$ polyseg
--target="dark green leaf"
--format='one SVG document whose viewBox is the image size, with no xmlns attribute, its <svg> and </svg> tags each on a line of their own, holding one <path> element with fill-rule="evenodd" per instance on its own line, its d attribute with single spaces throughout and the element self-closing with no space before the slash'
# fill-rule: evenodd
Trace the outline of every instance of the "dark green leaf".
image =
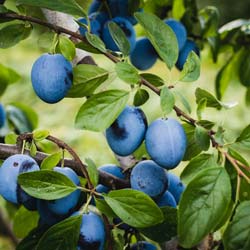
<svg viewBox="0 0 250 250">
<path fill-rule="evenodd" d="M 118 116 L 124 108 L 128 100 L 129 96 L 129 92 L 124 91 L 120 90 L 108 90 L 98 94 L 94 95 L 85 102 L 81 107 L 76 117 L 75 124 L 77 128 L 90 130 L 95 131 L 102 131 L 109 127 L 114 121 Z"/>
<path fill-rule="evenodd" d="M 140 79 L 140 76 L 136 68 L 130 64 L 129 64 L 125 62 L 118 62 L 115 67 L 116 72 L 119 78 L 125 82 L 132 85 L 139 83 Z"/>
<path fill-rule="evenodd" d="M 176 209 L 172 207 L 163 207 L 161 209 L 163 213 L 164 217 L 164 221 L 163 222 L 152 227 L 145 228 L 140 230 L 146 237 L 154 241 L 159 242 L 163 242 L 171 240 L 171 239 L 177 235 L 177 209 Z"/>
<path fill-rule="evenodd" d="M 214 155 L 208 154 L 201 154 L 197 156 L 190 161 L 181 174 L 181 178 L 183 182 L 187 184 L 198 174 L 203 170 L 209 168 L 218 166 L 215 158 Z"/>
<path fill-rule="evenodd" d="M 250 88 L 247 88 L 246 91 L 245 98 L 245 102 L 248 107 L 250 106 Z"/>
<path fill-rule="evenodd" d="M 144 29 L 146 33 L 146 35 L 149 39 L 159 55 L 163 60 L 165 62 L 169 69 L 173 68 L 178 58 L 178 45 L 176 36 L 172 29 L 156 16 L 152 14 L 145 12 L 143 13 L 136 13 L 135 16 L 138 21 Z"/>
<path fill-rule="evenodd" d="M 115 218 L 117 217 L 115 213 L 113 212 L 112 208 L 108 205 L 106 201 L 102 199 L 97 199 L 95 198 L 96 207 L 97 207 L 100 212 L 104 214 L 110 218 Z"/>
<path fill-rule="evenodd" d="M 109 192 L 109 194 L 104 196 L 104 199 L 116 214 L 123 222 L 130 225 L 134 227 L 142 228 L 152 226 L 162 222 L 164 218 L 161 210 L 160 209 L 149 196 L 139 191 L 130 189 L 124 189 L 122 190 L 118 190 Z"/>
<path fill-rule="evenodd" d="M 37 250 L 62 250 L 60 249 L 68 250 L 72 250 L 77 248 L 77 243 L 79 239 L 80 232 L 80 228 L 82 221 L 82 216 L 80 215 L 78 216 L 72 216 L 57 224 L 51 227 L 41 238 L 36 249 Z"/>
<path fill-rule="evenodd" d="M 108 77 L 108 71 L 95 65 L 81 64 L 74 67 L 73 72 L 73 84 L 71 88 L 67 94 L 68 97 L 82 97 L 91 95 Z"/>
<path fill-rule="evenodd" d="M 95 48 L 104 53 L 106 53 L 106 48 L 104 43 L 103 42 L 97 35 L 86 32 L 86 37 L 89 43 Z"/>
<path fill-rule="evenodd" d="M 207 151 L 209 149 L 210 145 L 210 138 L 208 134 L 208 131 L 204 128 L 200 126 L 196 126 L 195 131 L 195 135 L 194 133 L 195 139 L 196 141 L 199 146 L 203 151 Z"/>
<path fill-rule="evenodd" d="M 193 125 L 187 124 L 183 124 L 183 127 L 185 131 L 187 138 L 187 145 L 185 155 L 183 160 L 189 160 L 191 159 L 200 153 L 202 150 L 198 144 L 197 144 L 194 133 L 195 133 L 195 127 Z"/>
<path fill-rule="evenodd" d="M 30 34 L 32 30 L 32 27 L 24 24 L 13 24 L 6 26 L 0 30 L 0 48 L 8 48 L 14 46 L 21 41 L 27 38 Z"/>
<path fill-rule="evenodd" d="M 85 42 L 81 42 L 76 44 L 76 48 L 78 48 L 92 53 L 97 54 L 101 54 L 102 52 L 97 49 L 90 44 L 89 44 Z"/>
<path fill-rule="evenodd" d="M 86 16 L 86 15 L 81 7 L 73 0 L 66 0 L 68 1 L 60 0 L 52 0 L 54 1 L 46 0 L 17 0 L 16 4 L 19 5 L 26 5 L 38 7 L 42 8 L 46 8 L 52 10 L 67 13 L 73 15 L 82 16 Z"/>
<path fill-rule="evenodd" d="M 75 46 L 74 44 L 68 37 L 64 36 L 59 36 L 59 41 L 56 47 L 56 51 L 57 53 L 61 53 L 64 57 L 70 61 L 72 61 L 74 58 L 76 54 Z"/>
<path fill-rule="evenodd" d="M 199 125 L 207 129 L 211 129 L 215 124 L 216 123 L 206 120 L 200 120 L 196 123 Z"/>
<path fill-rule="evenodd" d="M 229 205 L 231 200 L 231 186 L 229 176 L 224 168 L 217 167 L 215 168 L 210 168 L 203 171 L 194 178 L 189 184 L 182 195 L 182 197 L 179 205 L 178 216 L 178 234 L 181 246 L 186 248 L 190 248 L 199 243 L 206 235 L 214 230 L 219 223 L 222 216 L 226 213 L 226 209 Z"/>
<path fill-rule="evenodd" d="M 173 93 L 168 89 L 169 88 L 165 86 L 161 89 L 160 96 L 160 100 L 161 108 L 164 114 L 165 115 L 166 115 L 172 111 L 175 104 L 175 99 Z"/>
<path fill-rule="evenodd" d="M 85 159 L 87 165 L 87 169 L 91 182 L 94 186 L 97 186 L 99 178 L 99 175 L 97 167 L 93 161 L 89 158 Z"/>
<path fill-rule="evenodd" d="M 11 144 L 15 145 L 17 141 L 17 137 L 18 137 L 15 133 L 11 132 L 12 133 L 7 134 L 4 139 L 5 140 L 5 144 Z"/>
<path fill-rule="evenodd" d="M 43 171 L 38 171 L 25 173 L 18 175 L 18 182 L 21 186 L 25 192 L 32 196 L 40 199 L 51 200 L 58 199 L 66 196 L 71 193 L 77 189 L 76 185 L 67 177 L 59 172 L 45 170 Z"/>
<path fill-rule="evenodd" d="M 41 168 L 43 170 L 51 170 L 55 167 L 57 166 L 60 161 L 62 157 L 62 152 L 58 152 L 53 154 L 52 154 L 47 157 L 42 161 L 40 169 Z"/>
<path fill-rule="evenodd" d="M 111 35 L 114 41 L 118 47 L 121 52 L 122 52 L 125 57 L 129 55 L 130 53 L 130 44 L 123 30 L 115 23 L 111 21 L 108 24 L 108 28 Z"/>
<path fill-rule="evenodd" d="M 47 138 L 49 135 L 50 134 L 48 130 L 37 130 L 33 132 L 33 138 L 35 141 L 39 141 L 38 142 L 43 140 Z"/>
<path fill-rule="evenodd" d="M 148 98 L 149 100 L 149 95 L 147 91 L 148 90 L 142 89 L 138 89 L 134 97 L 134 101 L 133 102 L 134 106 L 140 106 L 147 102 Z"/>
<path fill-rule="evenodd" d="M 207 101 L 207 107 L 212 107 L 220 109 L 222 107 L 221 104 L 212 94 L 205 90 L 200 88 L 197 88 L 195 92 L 196 100 L 197 105 L 199 103 L 201 99 L 206 99 Z"/>
<path fill-rule="evenodd" d="M 233 218 L 233 219 L 228 226 L 223 236 L 223 242 L 225 249 L 226 250 L 235 250 L 237 249 L 242 250 L 246 250 L 250 249 L 250 215 L 249 211 L 250 207 L 250 201 L 246 201 L 241 203 L 239 203 L 241 204 L 237 207 L 236 212 Z"/>
<path fill-rule="evenodd" d="M 184 65 L 183 69 L 181 73 L 180 78 L 179 80 L 185 82 L 191 82 L 195 81 L 199 78 L 200 74 L 200 60 L 198 55 L 192 51 L 189 54 L 187 59 Z"/>
<path fill-rule="evenodd" d="M 243 59 L 242 57 L 241 63 L 239 67 L 239 73 L 238 71 L 240 81 L 244 86 L 249 87 L 250 87 L 250 60 L 245 60 L 245 59 L 250 57 L 250 53 L 249 50 L 245 50 L 245 52 L 243 56 L 242 54 Z"/>
<path fill-rule="evenodd" d="M 156 87 L 159 87 L 164 85 L 165 83 L 163 79 L 156 75 L 149 73 L 141 73 L 140 76 L 149 82 Z"/>
<path fill-rule="evenodd" d="M 197 116 L 200 121 L 202 118 L 202 113 L 205 109 L 207 104 L 207 99 L 205 98 L 201 99 L 200 99 L 197 106 Z"/>
<path fill-rule="evenodd" d="M 112 243 L 113 250 L 123 250 L 124 248 L 125 243 L 126 245 L 125 240 L 123 236 L 124 232 L 122 230 L 115 228 L 116 229 L 112 229 L 111 232 L 112 237 L 113 241 L 112 240 L 113 245 Z"/>
<path fill-rule="evenodd" d="M 239 137 L 236 140 L 237 145 L 244 147 L 247 149 L 249 149 L 250 145 L 250 125 L 248 125 L 241 133 Z"/>
<path fill-rule="evenodd" d="M 17 238 L 23 238 L 27 236 L 29 232 L 37 226 L 39 218 L 39 215 L 37 211 L 30 211 L 25 208 L 26 207 L 21 206 L 16 213 L 14 219 L 13 226 L 13 230 Z"/>
<path fill-rule="evenodd" d="M 8 13 L 9 11 L 6 7 L 1 4 L 0 7 L 0 13 Z"/>
</svg>

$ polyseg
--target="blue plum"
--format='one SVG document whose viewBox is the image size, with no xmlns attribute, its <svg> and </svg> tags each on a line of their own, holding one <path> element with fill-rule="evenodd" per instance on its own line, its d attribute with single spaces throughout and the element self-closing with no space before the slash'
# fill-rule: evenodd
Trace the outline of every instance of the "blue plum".
<svg viewBox="0 0 250 250">
<path fill-rule="evenodd" d="M 200 51 L 197 45 L 194 41 L 188 39 L 185 44 L 183 48 L 179 53 L 178 59 L 176 65 L 176 67 L 180 70 L 182 70 L 188 56 L 191 51 L 194 51 L 199 57 L 200 55 Z"/>
<path fill-rule="evenodd" d="M 140 241 L 136 243 L 131 246 L 131 250 L 157 250 L 157 247 L 151 243 L 144 241 Z"/>
<path fill-rule="evenodd" d="M 139 107 L 134 107 L 126 106 L 125 108 L 115 121 L 106 131 L 106 138 L 109 145 L 112 150 L 117 154 L 122 156 L 126 156 L 132 153 L 140 146 L 144 139 L 147 127 L 147 121 L 144 113 Z"/>
<path fill-rule="evenodd" d="M 187 142 L 186 135 L 184 130 L 182 126 L 177 120 L 170 118 L 166 119 L 158 119 L 151 123 L 146 133 L 145 140 L 146 149 L 151 158 L 158 164 L 163 167 L 167 169 L 171 169 L 176 167 L 180 162 L 183 158 L 186 150 Z"/>
<path fill-rule="evenodd" d="M 167 189 L 168 181 L 165 172 L 165 170 L 153 161 L 151 160 L 144 160 L 135 165 L 135 166 L 132 170 L 130 178 L 131 188 L 137 190 L 141 191 L 153 198 L 157 198 L 161 196 L 166 190 Z"/>
<path fill-rule="evenodd" d="M 101 32 L 101 28 L 102 28 L 100 23 L 96 17 L 95 13 L 94 13 L 89 16 L 90 26 L 90 32 L 93 34 L 100 36 Z M 84 36 L 87 31 L 88 30 L 84 27 L 80 26 L 79 29 L 81 35 Z M 87 19 L 85 18 L 80 18 L 78 21 L 86 25 L 88 25 Z"/>
<path fill-rule="evenodd" d="M 130 52 L 132 52 L 135 46 L 136 40 L 136 36 L 135 31 L 132 24 L 126 19 L 122 17 L 116 17 L 110 20 L 114 22 L 124 31 L 124 32 L 130 44 Z M 103 27 L 102 38 L 106 46 L 106 48 L 115 51 L 119 51 L 119 49 L 112 37 L 109 31 L 108 25 L 109 21 L 107 21 Z"/>
<path fill-rule="evenodd" d="M 178 43 L 179 51 L 182 50 L 187 40 L 187 32 L 185 27 L 181 22 L 171 18 L 166 20 L 165 21 L 165 22 L 174 32 L 176 36 Z"/>
<path fill-rule="evenodd" d="M 0 103 L 0 129 L 3 125 L 4 126 L 6 118 L 6 113 L 3 105 Z"/>
<path fill-rule="evenodd" d="M 158 202 L 156 202 L 159 207 L 169 206 L 174 207 L 176 207 L 177 206 L 176 201 L 173 195 L 167 190 L 157 201 Z"/>
<path fill-rule="evenodd" d="M 28 172 L 36 171 L 41 170 L 36 162 L 36 161 L 29 156 L 27 155 L 17 154 L 9 157 L 5 160 L 0 168 L 0 195 L 2 195 L 6 200 L 16 204 L 23 203 L 30 202 L 31 199 L 34 199 L 26 194 L 21 188 L 17 182 L 18 175 L 21 173 Z"/>
<path fill-rule="evenodd" d="M 72 213 L 76 207 L 80 199 L 81 192 L 80 190 L 76 190 L 70 194 L 69 195 L 59 199 L 51 201 L 47 201 L 48 205 L 48 209 L 55 214 L 60 215 L 66 215 Z M 76 173 L 71 169 L 67 167 L 62 167 L 64 168 L 58 167 L 54 167 L 54 171 L 58 172 L 68 177 L 74 184 L 79 185 L 80 185 L 80 181 Z"/>
<path fill-rule="evenodd" d="M 38 58 L 33 65 L 31 73 L 31 79 L 34 90 L 37 95 L 45 102 L 50 103 L 54 103 L 58 102 L 64 98 L 72 85 L 73 76 L 71 63 L 61 54 L 44 54 Z"/>
<path fill-rule="evenodd" d="M 101 217 L 95 213 L 91 212 L 87 213 L 82 215 L 82 221 L 80 229 L 80 234 L 78 244 L 78 249 L 81 250 L 91 250 L 89 249 L 98 250 L 104 250 L 104 246 L 106 238 L 105 226 Z M 80 214 L 76 213 L 72 216 Z"/>
<path fill-rule="evenodd" d="M 179 203 L 180 198 L 182 194 L 185 189 L 185 186 L 177 175 L 170 173 L 167 174 L 168 182 L 168 191 L 173 195 L 175 199 L 177 204 Z"/>
<path fill-rule="evenodd" d="M 89 8 L 88 13 L 89 15 L 95 12 L 98 12 L 102 7 L 102 1 L 100 0 L 93 0 Z"/>
<path fill-rule="evenodd" d="M 157 59 L 158 55 L 148 38 L 144 37 L 142 37 L 136 41 L 136 44 L 134 49 L 130 55 L 130 59 L 132 64 L 137 68 L 141 70 L 146 70 L 152 67 L 155 63 Z"/>
</svg>

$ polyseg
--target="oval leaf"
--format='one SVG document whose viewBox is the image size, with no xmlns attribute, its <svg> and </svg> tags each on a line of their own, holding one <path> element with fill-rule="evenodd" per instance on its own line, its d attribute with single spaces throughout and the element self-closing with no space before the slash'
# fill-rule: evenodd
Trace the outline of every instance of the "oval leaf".
<svg viewBox="0 0 250 250">
<path fill-rule="evenodd" d="M 47 157 L 42 161 L 40 169 L 41 168 L 43 170 L 47 169 L 48 170 L 52 170 L 60 161 L 62 157 L 62 152 L 58 152 L 56 153 L 55 153 Z"/>
<path fill-rule="evenodd" d="M 115 67 L 116 72 L 119 78 L 125 82 L 132 85 L 136 84 L 140 81 L 140 77 L 138 72 L 136 68 L 133 66 L 125 62 L 118 62 Z"/>
<path fill-rule="evenodd" d="M 147 102 L 148 98 L 149 100 L 149 95 L 147 91 L 144 89 L 138 89 L 134 97 L 133 105 L 134 104 L 136 106 L 140 106 Z"/>
<path fill-rule="evenodd" d="M 217 167 L 215 168 L 210 168 L 201 172 L 190 182 L 183 194 L 179 205 L 178 218 L 178 234 L 181 245 L 186 248 L 191 248 L 202 240 L 206 235 L 214 230 L 226 211 L 226 208 L 229 206 L 231 198 L 231 188 L 230 179 L 225 169 Z"/>
<path fill-rule="evenodd" d="M 164 114 L 165 115 L 171 112 L 172 111 L 175 104 L 175 99 L 173 93 L 168 89 L 169 88 L 165 86 L 165 87 L 162 88 L 160 94 L 160 100 L 161 108 Z"/>
<path fill-rule="evenodd" d="M 76 117 L 75 126 L 80 129 L 85 129 L 93 131 L 99 131 L 97 132 L 103 131 L 111 125 L 121 112 L 124 108 L 128 100 L 129 96 L 129 92 L 124 91 L 120 90 L 108 90 L 98 94 L 94 95 L 85 102 L 81 107 Z"/>
<path fill-rule="evenodd" d="M 208 134 L 208 131 L 204 128 L 200 126 L 196 126 L 195 131 L 195 135 L 194 133 L 195 139 L 197 143 L 203 151 L 207 151 L 209 149 L 210 145 L 210 138 Z"/>
<path fill-rule="evenodd" d="M 74 44 L 68 37 L 64 36 L 60 36 L 59 39 L 59 41 L 56 47 L 56 51 L 57 53 L 61 53 L 64 57 L 70 61 L 72 61 L 74 58 L 76 54 L 75 46 Z"/>
</svg>

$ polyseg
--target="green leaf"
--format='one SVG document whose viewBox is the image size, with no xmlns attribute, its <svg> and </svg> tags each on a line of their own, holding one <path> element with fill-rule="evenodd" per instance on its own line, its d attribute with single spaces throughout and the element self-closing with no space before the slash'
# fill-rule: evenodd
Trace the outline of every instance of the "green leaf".
<svg viewBox="0 0 250 250">
<path fill-rule="evenodd" d="M 219 109 L 222 107 L 221 104 L 212 94 L 205 90 L 200 88 L 197 88 L 195 92 L 196 100 L 197 105 L 199 103 L 201 99 L 206 99 L 207 103 L 206 107 L 211 107 Z"/>
<path fill-rule="evenodd" d="M 4 84 L 8 85 L 11 84 L 18 82 L 21 78 L 20 74 L 18 73 L 14 70 L 1 64 L 0 65 L 0 71 L 1 85 Z"/>
<path fill-rule="evenodd" d="M 250 57 L 250 53 L 249 50 L 245 50 L 245 52 L 243 56 L 242 54 L 243 59 L 242 57 L 241 63 L 239 67 L 239 71 L 238 73 L 241 84 L 247 87 L 250 87 L 250 62 L 249 60 L 245 60 L 245 58 L 249 58 Z"/>
<path fill-rule="evenodd" d="M 194 133 L 195 139 L 197 143 L 203 151 L 207 151 L 209 149 L 210 145 L 210 138 L 208 134 L 208 131 L 204 128 L 200 126 L 196 126 L 195 131 L 195 135 Z"/>
<path fill-rule="evenodd" d="M 60 0 L 52 0 L 54 1 L 46 0 L 35 0 L 37 1 L 31 0 L 17 0 L 16 3 L 18 5 L 25 5 L 43 8 L 47 8 L 48 9 L 65 13 L 73 15 L 82 16 L 86 16 L 86 15 L 82 8 L 78 5 L 76 1 L 72 0 L 66 0 L 68 1 Z"/>
<path fill-rule="evenodd" d="M 43 33 L 39 36 L 37 41 L 39 48 L 43 49 L 50 50 L 51 46 L 52 48 L 54 38 L 56 34 L 54 32 L 50 31 L 49 32 L 45 32 Z"/>
<path fill-rule="evenodd" d="M 183 0 L 175 0 L 174 2 L 173 0 L 172 14 L 174 19 L 180 20 L 183 16 L 186 10 L 185 5 L 185 1 Z"/>
<path fill-rule="evenodd" d="M 163 60 L 165 62 L 169 69 L 173 68 L 178 58 L 178 45 L 176 36 L 172 29 L 156 16 L 152 14 L 145 12 L 143 13 L 136 13 L 135 16 L 138 21 L 144 29 L 147 37 L 148 37 L 154 47 L 159 55 Z"/>
<path fill-rule="evenodd" d="M 201 154 L 197 156 L 190 161 L 181 174 L 181 178 L 184 183 L 187 184 L 198 174 L 203 170 L 205 170 L 205 169 L 218 166 L 214 155 L 210 154 Z"/>
<path fill-rule="evenodd" d="M 185 82 L 191 82 L 195 81 L 199 78 L 200 74 L 200 61 L 199 57 L 195 52 L 191 51 L 189 54 L 187 59 L 185 63 L 182 72 L 181 70 L 181 74 L 179 80 Z"/>
<path fill-rule="evenodd" d="M 56 50 L 57 53 L 61 53 L 64 57 L 70 61 L 72 61 L 74 58 L 76 54 L 75 46 L 74 44 L 68 37 L 64 36 L 60 35 L 62 36 L 59 36 L 59 42 L 57 43 Z"/>
<path fill-rule="evenodd" d="M 89 44 L 85 42 L 80 42 L 75 45 L 76 47 L 77 48 L 87 51 L 91 53 L 97 54 L 101 54 L 102 52 L 97 49 L 90 44 Z"/>
<path fill-rule="evenodd" d="M 149 94 L 148 94 L 147 90 L 143 89 L 138 89 L 134 97 L 134 101 L 133 102 L 134 106 L 140 106 L 147 102 L 149 98 Z"/>
<path fill-rule="evenodd" d="M 122 52 L 125 57 L 129 55 L 130 53 L 130 44 L 123 30 L 114 22 L 110 21 L 108 24 L 108 28 L 111 36 L 121 52 Z"/>
<path fill-rule="evenodd" d="M 199 125 L 207 129 L 212 129 L 215 124 L 215 123 L 208 120 L 200 120 L 196 123 Z"/>
<path fill-rule="evenodd" d="M 32 140 L 30 147 L 30 154 L 33 158 L 35 156 L 37 152 L 37 148 L 35 142 L 34 144 L 34 140 Z"/>
<path fill-rule="evenodd" d="M 134 227 L 142 228 L 155 225 L 162 222 L 164 218 L 161 210 L 160 209 L 149 196 L 140 191 L 129 189 L 124 189 L 122 190 L 117 190 L 109 192 L 109 194 L 104 196 L 104 199 L 116 214 L 123 222 L 130 225 Z"/>
<path fill-rule="evenodd" d="M 21 206 L 16 213 L 14 218 L 13 225 L 13 230 L 17 238 L 23 238 L 27 236 L 31 230 L 35 228 L 38 224 L 39 219 L 39 215 L 37 211 L 32 211 L 28 210 L 23 206 Z"/>
<path fill-rule="evenodd" d="M 51 170 L 56 166 L 57 166 L 60 161 L 62 157 L 62 152 L 59 152 L 52 154 L 47 157 L 42 161 L 41 166 L 41 170 Z"/>
<path fill-rule="evenodd" d="M 38 142 L 43 140 L 47 138 L 49 135 L 50 134 L 48 130 L 37 130 L 33 132 L 33 139 Z"/>
<path fill-rule="evenodd" d="M 249 108 L 250 104 L 250 88 L 247 88 L 246 90 L 245 99 L 245 103 Z"/>
<path fill-rule="evenodd" d="M 175 99 L 173 94 L 169 88 L 165 86 L 161 89 L 160 96 L 160 100 L 161 108 L 164 114 L 165 115 L 169 114 L 172 111 L 175 104 Z"/>
<path fill-rule="evenodd" d="M 20 174 L 18 177 L 18 182 L 26 193 L 36 198 L 48 200 L 52 200 L 61 198 L 66 196 L 71 193 L 77 189 L 76 185 L 67 177 L 61 173 L 47 170 L 42 171 L 37 171 Z"/>
<path fill-rule="evenodd" d="M 202 114 L 205 109 L 207 105 L 207 99 L 205 98 L 203 98 L 199 100 L 197 107 L 197 113 L 196 111 L 198 119 L 201 120 L 202 118 Z"/>
<path fill-rule="evenodd" d="M 181 102 L 183 106 L 189 114 L 192 112 L 191 107 L 188 101 L 183 95 L 183 94 L 178 91 L 174 91 L 174 92 L 179 98 L 179 99 Z"/>
<path fill-rule="evenodd" d="M 86 32 L 86 38 L 91 45 L 95 48 L 104 53 L 106 53 L 106 48 L 104 43 L 103 42 L 97 35 Z"/>
<path fill-rule="evenodd" d="M 241 146 L 242 147 L 246 147 L 244 148 L 249 149 L 250 145 L 250 125 L 249 125 L 245 128 L 244 128 L 240 135 L 236 140 L 237 145 Z"/>
<path fill-rule="evenodd" d="M 172 207 L 163 207 L 161 209 L 163 213 L 164 217 L 164 221 L 161 223 L 154 226 L 139 230 L 146 236 L 146 237 L 152 240 L 160 243 L 163 242 L 171 240 L 171 239 L 177 235 L 177 209 Z"/>
<path fill-rule="evenodd" d="M 115 213 L 113 212 L 112 208 L 108 205 L 106 201 L 102 199 L 99 199 L 95 198 L 95 203 L 97 208 L 100 212 L 104 214 L 110 218 L 115 218 L 117 217 Z"/>
<path fill-rule="evenodd" d="M 14 132 L 10 132 L 12 133 L 7 134 L 4 139 L 5 144 L 11 144 L 15 145 L 17 141 L 17 137 L 18 137 Z"/>
<path fill-rule="evenodd" d="M 82 221 L 82 216 L 80 215 L 78 216 L 72 216 L 53 226 L 41 237 L 37 246 L 36 250 L 55 250 L 57 249 L 72 250 L 77 248 L 77 243 L 79 239 L 80 232 L 80 228 Z"/>
<path fill-rule="evenodd" d="M 226 208 L 229 206 L 231 198 L 231 186 L 229 177 L 225 169 L 217 167 L 215 168 L 210 168 L 203 171 L 192 180 L 186 188 L 183 194 L 179 205 L 178 216 L 178 234 L 181 246 L 185 248 L 190 248 L 197 244 L 209 233 L 213 232 L 220 220 L 226 212 Z"/>
<path fill-rule="evenodd" d="M 28 26 L 24 24 L 12 24 L 7 26 L 6 26 L 0 30 L 0 48 L 6 49 L 7 48 L 14 46 L 21 41 L 27 38 L 30 34 L 32 30 L 32 28 L 30 25 Z"/>
<path fill-rule="evenodd" d="M 99 179 L 99 173 L 97 167 L 93 161 L 89 158 L 85 159 L 87 165 L 87 169 L 91 182 L 94 186 L 97 186 Z"/>
<path fill-rule="evenodd" d="M 125 233 L 121 230 L 116 228 L 114 229 L 112 229 L 111 232 L 112 237 L 113 241 L 112 239 L 112 244 L 113 250 L 123 250 L 125 245 L 126 245 L 125 240 L 123 234 Z"/>
<path fill-rule="evenodd" d="M 163 79 L 156 75 L 149 73 L 141 73 L 140 76 L 149 82 L 156 87 L 159 87 L 164 85 L 165 83 Z"/>
<path fill-rule="evenodd" d="M 0 13 L 8 13 L 9 11 L 6 7 L 1 4 L 0 7 Z"/>
<path fill-rule="evenodd" d="M 247 201 L 240 203 L 236 210 L 236 212 L 233 218 L 233 219 L 228 226 L 223 236 L 223 244 L 225 248 L 225 250 L 234 250 L 238 249 L 242 250 L 246 250 L 250 249 L 250 215 L 249 211 L 250 207 L 250 201 Z"/>
<path fill-rule="evenodd" d="M 193 125 L 189 124 L 183 124 L 183 127 L 185 131 L 187 138 L 187 145 L 185 155 L 183 160 L 189 160 L 198 155 L 202 150 L 198 144 L 195 138 L 195 127 Z"/>
<path fill-rule="evenodd" d="M 129 64 L 125 62 L 118 62 L 115 67 L 116 72 L 119 78 L 125 82 L 132 85 L 137 84 L 138 84 L 140 80 L 140 76 L 136 68 L 130 64 Z"/>
<path fill-rule="evenodd" d="M 81 64 L 74 67 L 73 72 L 73 84 L 71 88 L 67 93 L 67 97 L 82 97 L 91 95 L 105 80 L 107 80 L 109 73 L 104 69 L 94 65 L 82 64 Z"/>
<path fill-rule="evenodd" d="M 129 96 L 129 92 L 124 91 L 120 90 L 107 90 L 109 91 L 104 91 L 93 96 L 86 101 L 81 107 L 76 117 L 75 126 L 80 129 L 85 129 L 93 131 L 99 131 L 97 132 L 103 131 L 111 125 L 122 111 L 127 103 Z"/>
</svg>

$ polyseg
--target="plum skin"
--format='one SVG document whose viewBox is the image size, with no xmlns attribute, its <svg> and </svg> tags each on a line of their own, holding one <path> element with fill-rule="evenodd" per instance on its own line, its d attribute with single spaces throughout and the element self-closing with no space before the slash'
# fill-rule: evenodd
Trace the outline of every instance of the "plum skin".
<svg viewBox="0 0 250 250">
<path fill-rule="evenodd" d="M 58 102 L 63 99 L 66 95 L 69 89 L 71 88 L 73 79 L 73 71 L 71 63 L 61 54 L 44 54 L 38 58 L 35 62 L 32 67 L 31 76 L 32 85 L 35 92 L 39 98 L 48 103 L 54 103 Z"/>
<path fill-rule="evenodd" d="M 109 145 L 113 152 L 121 156 L 126 156 L 132 153 L 140 146 L 144 139 L 147 127 L 147 120 L 144 113 L 140 108 L 127 106 L 125 108 L 114 122 L 106 131 L 106 138 Z"/>
<path fill-rule="evenodd" d="M 166 190 L 168 185 L 168 181 L 165 172 L 165 170 L 152 160 L 144 160 L 135 165 L 135 166 L 132 170 L 130 178 L 131 188 L 135 190 L 141 191 L 145 193 L 154 199 L 160 197 Z"/>
<path fill-rule="evenodd" d="M 3 105 L 0 103 L 0 129 L 3 125 L 4 126 L 6 118 L 6 113 Z"/>
<path fill-rule="evenodd" d="M 20 173 L 36 171 L 39 171 L 40 169 L 38 165 L 35 160 L 30 157 L 31 156 L 20 154 L 16 154 L 9 157 L 5 160 L 0 168 L 0 194 L 8 201 L 17 204 L 22 203 L 22 199 L 23 197 L 27 198 L 28 195 L 24 192 L 21 188 L 17 182 L 18 176 Z M 28 196 L 32 199 L 34 199 L 35 198 Z M 24 196 L 23 191 L 25 194 Z"/>
<path fill-rule="evenodd" d="M 131 246 L 131 250 L 157 250 L 156 246 L 155 246 L 152 244 L 148 242 L 144 241 L 140 241 L 136 243 Z"/>
<path fill-rule="evenodd" d="M 151 123 L 146 132 L 145 141 L 146 149 L 151 158 L 158 164 L 164 168 L 169 169 L 175 168 L 180 162 L 183 158 L 186 150 L 187 142 L 186 135 L 184 130 L 182 126 L 177 120 L 170 118 L 166 119 L 158 119 Z"/>
<path fill-rule="evenodd" d="M 146 70 L 152 67 L 155 63 L 157 61 L 158 55 L 155 50 L 148 38 L 144 37 L 142 37 L 136 41 L 136 44 L 134 49 L 130 55 L 130 58 L 131 62 L 134 66 L 140 70 Z"/>
<path fill-rule="evenodd" d="M 172 207 L 176 208 L 177 204 L 175 199 L 173 195 L 167 190 L 157 201 L 158 202 L 156 202 L 159 207 L 169 206 Z"/>
<path fill-rule="evenodd" d="M 130 52 L 132 52 L 135 46 L 136 40 L 136 36 L 135 31 L 132 24 L 125 18 L 121 17 L 116 17 L 110 20 L 116 23 L 124 32 L 130 44 Z M 119 51 L 119 49 L 112 37 L 109 31 L 108 25 L 109 21 L 107 21 L 104 25 L 102 33 L 102 38 L 106 46 L 106 48 L 115 51 Z"/>
</svg>

